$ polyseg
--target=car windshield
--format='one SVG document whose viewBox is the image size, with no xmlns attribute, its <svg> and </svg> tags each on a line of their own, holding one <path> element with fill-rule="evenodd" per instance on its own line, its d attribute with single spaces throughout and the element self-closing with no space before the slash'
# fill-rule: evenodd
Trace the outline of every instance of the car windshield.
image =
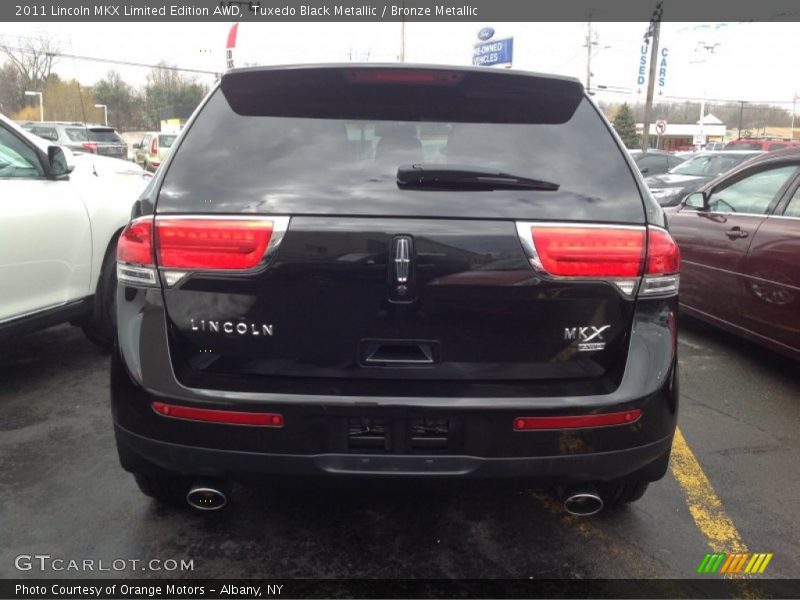
<svg viewBox="0 0 800 600">
<path fill-rule="evenodd" d="M 26 126 L 25 129 L 31 133 L 41 138 L 51 141 L 58 141 L 58 135 L 55 128 L 50 127 Z"/>
<path fill-rule="evenodd" d="M 731 169 L 752 156 L 748 154 L 744 154 L 740 156 L 730 155 L 702 155 L 691 158 L 685 162 L 669 171 L 672 174 L 709 177 L 715 177 Z"/>
</svg>

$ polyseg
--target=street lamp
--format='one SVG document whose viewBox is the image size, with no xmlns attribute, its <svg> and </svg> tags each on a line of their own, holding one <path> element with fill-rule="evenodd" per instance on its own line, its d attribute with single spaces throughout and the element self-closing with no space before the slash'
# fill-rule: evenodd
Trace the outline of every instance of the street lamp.
<svg viewBox="0 0 800 600">
<path fill-rule="evenodd" d="M 107 105 L 103 104 L 95 104 L 94 106 L 97 108 L 103 108 L 104 112 L 104 123 L 107 127 L 108 123 L 107 112 Z"/>
<path fill-rule="evenodd" d="M 39 96 L 40 118 L 40 122 L 43 122 L 43 96 L 41 92 L 31 91 L 25 91 L 24 94 L 26 96 Z"/>
</svg>

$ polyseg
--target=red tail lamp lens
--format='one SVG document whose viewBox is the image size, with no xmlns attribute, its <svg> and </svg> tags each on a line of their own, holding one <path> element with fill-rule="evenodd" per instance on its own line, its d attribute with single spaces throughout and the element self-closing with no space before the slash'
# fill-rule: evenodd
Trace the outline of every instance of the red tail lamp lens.
<svg viewBox="0 0 800 600">
<path fill-rule="evenodd" d="M 142 219 L 134 220 L 124 229 L 119 238 L 117 246 L 117 259 L 122 262 L 131 263 L 139 265 L 154 265 L 153 249 L 152 226 L 152 217 L 147 217 Z"/>
<path fill-rule="evenodd" d="M 199 269 L 248 269 L 254 267 L 262 260 L 270 241 L 274 225 L 273 221 L 256 219 L 185 219 L 159 218 L 156 222 L 156 229 L 158 260 L 160 266 L 172 268 Z"/>
<path fill-rule="evenodd" d="M 535 247 L 543 268 L 551 275 L 560 276 L 595 277 L 635 277 L 640 275 L 642 263 L 644 258 L 645 238 L 644 229 L 578 227 L 562 226 L 555 227 L 545 226 L 533 226 L 531 230 Z"/>
<path fill-rule="evenodd" d="M 570 416 L 536 417 L 519 417 L 514 420 L 513 427 L 515 431 L 569 429 L 578 429 L 628 424 L 636 422 L 641 417 L 641 409 L 635 409 L 630 411 L 611 413 Z"/>
<path fill-rule="evenodd" d="M 208 422 L 221 424 L 246 425 L 279 428 L 284 426 L 284 420 L 282 414 L 218 410 L 197 408 L 167 404 L 159 402 L 152 402 L 152 408 L 160 415 L 179 419 Z"/>
<path fill-rule="evenodd" d="M 680 272 L 680 251 L 678 245 L 667 231 L 655 228 L 648 228 L 648 242 L 647 265 L 646 273 L 655 275 L 668 274 L 674 274 Z"/>
</svg>

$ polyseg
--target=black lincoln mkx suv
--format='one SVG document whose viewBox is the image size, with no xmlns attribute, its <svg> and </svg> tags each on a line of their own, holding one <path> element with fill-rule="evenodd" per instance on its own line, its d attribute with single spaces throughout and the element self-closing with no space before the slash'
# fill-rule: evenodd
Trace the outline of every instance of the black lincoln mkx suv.
<svg viewBox="0 0 800 600">
<path fill-rule="evenodd" d="M 567 510 L 581 515 L 637 499 L 667 468 L 677 411 L 676 322 L 680 256 L 659 205 L 651 198 L 621 142 L 576 79 L 476 68 L 350 64 L 229 70 L 197 110 L 137 205 L 118 245 L 118 345 L 112 363 L 113 418 L 121 463 L 148 496 L 213 510 L 226 502 L 226 483 L 241 478 L 291 476 L 408 478 L 508 478 L 561 489 Z"/>
</svg>

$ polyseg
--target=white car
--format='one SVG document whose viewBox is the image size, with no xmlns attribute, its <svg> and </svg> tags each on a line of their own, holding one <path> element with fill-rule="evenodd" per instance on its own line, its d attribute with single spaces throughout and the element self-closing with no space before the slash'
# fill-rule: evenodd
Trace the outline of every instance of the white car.
<svg viewBox="0 0 800 600">
<path fill-rule="evenodd" d="M 54 145 L 25 131 L 0 114 L 0 290 L 0 339 L 68 321 L 81 326 L 89 339 L 108 348 L 115 336 L 116 243 L 119 233 L 129 220 L 133 204 L 152 177 L 136 165 L 126 161 L 87 153 L 74 155 L 67 149 Z"/>
</svg>

